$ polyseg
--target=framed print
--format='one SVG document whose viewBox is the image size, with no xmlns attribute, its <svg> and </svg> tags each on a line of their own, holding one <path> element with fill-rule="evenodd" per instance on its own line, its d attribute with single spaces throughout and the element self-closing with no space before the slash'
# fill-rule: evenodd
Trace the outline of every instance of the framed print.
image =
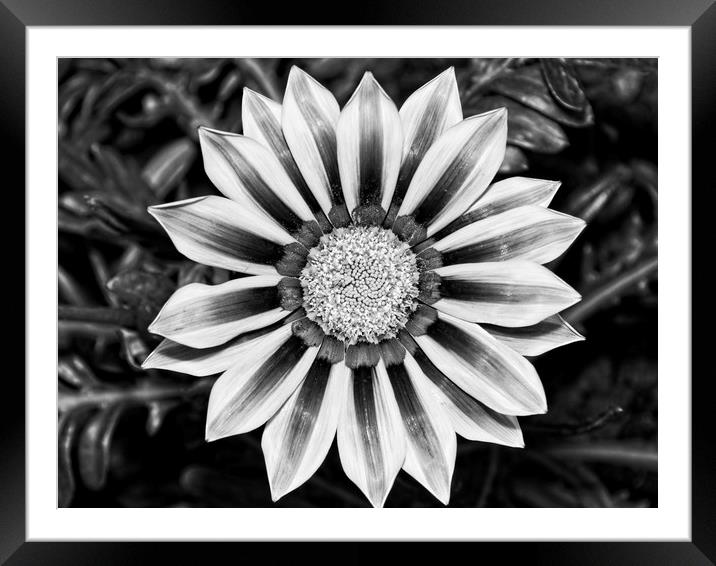
<svg viewBox="0 0 716 566">
<path fill-rule="evenodd" d="M 460 3 L 369 7 L 352 22 L 323 13 L 324 20 L 242 4 L 154 2 L 140 9 L 70 1 L 6 3 L 2 10 L 9 168 L 26 192 L 12 207 L 25 210 L 25 384 L 8 378 L 4 430 L 2 559 L 8 564 L 197 561 L 247 542 L 261 542 L 270 560 L 279 560 L 274 542 L 331 542 L 357 562 L 382 549 L 376 542 L 472 542 L 501 556 L 544 563 L 709 564 L 714 562 L 713 429 L 706 418 L 712 385 L 704 372 L 692 372 L 692 187 L 711 186 L 705 156 L 711 154 L 715 9 L 710 2 L 606 3 L 597 11 L 563 2 Z M 443 556 L 444 546 L 417 551 Z"/>
</svg>

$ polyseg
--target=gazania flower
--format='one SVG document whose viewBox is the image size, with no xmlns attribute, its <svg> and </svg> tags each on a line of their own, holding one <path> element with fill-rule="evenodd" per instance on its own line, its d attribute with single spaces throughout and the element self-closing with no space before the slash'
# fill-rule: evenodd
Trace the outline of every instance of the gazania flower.
<svg viewBox="0 0 716 566">
<path fill-rule="evenodd" d="M 399 110 L 368 72 L 342 110 L 330 92 L 295 66 L 291 71 L 282 105 L 246 89 L 243 98 L 243 135 L 201 128 L 200 137 L 206 173 L 225 198 L 210 195 L 150 208 L 150 212 L 162 224 L 179 251 L 192 260 L 246 275 L 215 286 L 192 283 L 176 291 L 149 329 L 166 338 L 143 365 L 199 375 L 222 373 L 211 392 L 205 434 L 209 441 L 250 431 L 265 424 L 262 443 L 273 500 L 300 486 L 319 468 L 335 437 L 344 471 L 376 508 L 382 506 L 401 467 L 446 505 L 456 456 L 456 433 L 471 440 L 523 447 L 517 416 L 544 413 L 548 407 L 539 377 L 527 357 L 582 338 L 556 314 L 580 299 L 577 293 L 543 266 L 563 253 L 585 225 L 581 220 L 547 209 L 559 183 L 516 177 L 490 184 L 505 154 L 507 126 L 504 108 L 464 119 L 452 68 L 414 92 Z"/>
</svg>

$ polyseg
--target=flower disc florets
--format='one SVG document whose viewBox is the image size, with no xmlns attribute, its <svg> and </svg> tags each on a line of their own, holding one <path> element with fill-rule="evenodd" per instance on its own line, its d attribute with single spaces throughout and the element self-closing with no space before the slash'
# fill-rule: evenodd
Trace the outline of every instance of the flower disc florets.
<svg viewBox="0 0 716 566">
<path fill-rule="evenodd" d="M 307 316 L 321 326 L 325 332 L 351 344 L 362 342 L 376 343 L 395 336 L 408 320 L 409 315 L 417 306 L 419 272 L 415 256 L 407 244 L 401 242 L 393 232 L 381 228 L 357 226 L 337 229 L 321 238 L 318 245 L 309 252 L 307 264 L 300 276 Z"/>
</svg>

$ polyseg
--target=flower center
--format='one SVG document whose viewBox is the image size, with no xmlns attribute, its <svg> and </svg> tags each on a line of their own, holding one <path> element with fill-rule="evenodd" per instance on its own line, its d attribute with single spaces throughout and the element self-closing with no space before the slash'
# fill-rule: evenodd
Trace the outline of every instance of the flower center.
<svg viewBox="0 0 716 566">
<path fill-rule="evenodd" d="M 305 309 L 308 317 L 320 325 L 325 332 L 351 344 L 362 342 L 376 343 L 395 336 L 407 321 L 411 311 L 415 310 L 418 291 L 419 272 L 415 256 L 407 244 L 401 242 L 393 232 L 377 227 L 352 226 L 338 229 L 321 237 L 318 245 L 309 252 L 307 263 L 300 275 Z"/>
</svg>

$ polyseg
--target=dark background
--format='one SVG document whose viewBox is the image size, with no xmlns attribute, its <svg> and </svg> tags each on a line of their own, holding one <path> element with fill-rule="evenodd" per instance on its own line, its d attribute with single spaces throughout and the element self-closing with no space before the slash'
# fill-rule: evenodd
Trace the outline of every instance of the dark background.
<svg viewBox="0 0 716 566">
<path fill-rule="evenodd" d="M 418 87 L 449 66 L 455 65 L 465 117 L 498 106 L 508 105 L 510 147 L 501 175 L 523 175 L 563 181 L 551 207 L 586 219 L 589 225 L 568 253 L 549 267 L 583 294 L 584 300 L 565 315 L 588 339 L 556 350 L 534 361 L 545 386 L 550 407 L 548 415 L 521 419 L 527 446 L 523 451 L 460 440 L 450 505 L 499 507 L 658 506 L 656 465 L 657 417 L 656 149 L 657 71 L 656 60 L 615 59 L 568 60 L 504 59 L 250 60 L 230 59 L 64 59 L 59 61 L 58 147 L 59 151 L 59 481 L 61 506 L 271 506 L 258 431 L 208 444 L 203 441 L 206 400 L 212 381 L 166 372 L 142 372 L 137 366 L 158 341 L 143 330 L 176 287 L 192 281 L 221 282 L 229 274 L 184 260 L 145 210 L 148 205 L 216 192 L 203 172 L 195 131 L 199 124 L 240 132 L 241 91 L 244 85 L 280 100 L 291 64 L 299 65 L 329 88 L 344 104 L 365 70 L 371 70 L 398 106 Z M 315 477 L 276 504 L 284 506 L 352 506 L 368 504 L 342 471 L 335 446 Z M 440 504 L 405 473 L 399 475 L 386 506 L 432 506 Z"/>
</svg>

